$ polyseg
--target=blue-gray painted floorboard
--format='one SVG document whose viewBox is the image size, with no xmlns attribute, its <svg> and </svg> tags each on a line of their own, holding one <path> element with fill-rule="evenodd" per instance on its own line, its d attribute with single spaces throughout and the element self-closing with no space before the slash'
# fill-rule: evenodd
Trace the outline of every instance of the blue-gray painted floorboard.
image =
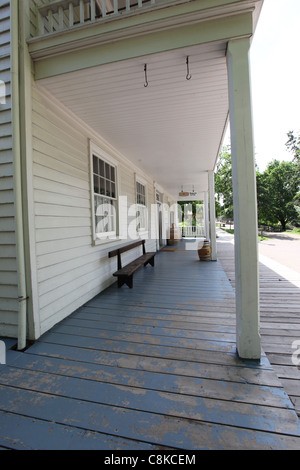
<svg viewBox="0 0 300 470">
<path fill-rule="evenodd" d="M 155 266 L 139 270 L 135 275 L 133 290 L 124 286 L 120 289 L 113 285 L 80 308 L 69 317 L 54 327 L 23 353 L 9 351 L 7 365 L 0 368 L 0 447 L 16 449 L 59 449 L 152 450 L 165 448 L 190 450 L 213 449 L 298 449 L 300 445 L 300 423 L 291 403 L 263 352 L 261 362 L 243 361 L 237 358 L 235 344 L 234 292 L 219 262 L 199 262 L 195 251 L 178 250 L 168 252 L 161 251 L 156 257 Z"/>
</svg>

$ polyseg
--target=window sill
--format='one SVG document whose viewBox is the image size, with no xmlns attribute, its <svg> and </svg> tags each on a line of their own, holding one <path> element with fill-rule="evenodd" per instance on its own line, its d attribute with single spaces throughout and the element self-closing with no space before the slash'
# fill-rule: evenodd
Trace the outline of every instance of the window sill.
<svg viewBox="0 0 300 470">
<path fill-rule="evenodd" d="M 143 230 L 142 228 L 142 230 L 138 232 L 138 236 L 141 238 L 145 238 L 148 239 L 148 237 L 149 231 L 145 229 Z"/>
<path fill-rule="evenodd" d="M 102 246 L 113 245 L 121 241 L 121 240 L 119 237 L 115 236 L 116 237 L 110 236 L 112 237 L 101 237 L 94 239 L 92 244 L 95 246 Z"/>
<path fill-rule="evenodd" d="M 93 246 L 102 246 L 106 248 L 107 247 L 115 246 L 116 244 L 127 243 L 136 241 L 140 239 L 148 239 L 149 232 L 150 231 L 146 230 L 138 233 L 136 238 L 132 238 L 128 237 L 128 238 L 117 236 L 112 236 L 114 235 L 104 237 L 105 236 L 101 237 L 94 239 L 93 240 Z"/>
</svg>

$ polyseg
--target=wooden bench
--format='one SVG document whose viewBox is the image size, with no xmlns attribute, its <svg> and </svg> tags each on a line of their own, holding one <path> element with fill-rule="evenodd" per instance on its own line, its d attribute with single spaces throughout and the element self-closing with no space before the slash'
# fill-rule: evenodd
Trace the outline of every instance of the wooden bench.
<svg viewBox="0 0 300 470">
<path fill-rule="evenodd" d="M 116 256 L 118 257 L 118 270 L 112 275 L 118 277 L 118 287 L 120 288 L 125 283 L 129 288 L 133 288 L 133 275 L 140 267 L 145 266 L 149 263 L 154 267 L 154 258 L 156 253 L 152 252 L 146 253 L 145 244 L 145 240 L 141 240 L 112 251 L 108 253 L 109 258 Z M 133 261 L 122 268 L 121 254 L 127 251 L 134 249 L 139 246 L 142 246 L 143 254 Z"/>
</svg>

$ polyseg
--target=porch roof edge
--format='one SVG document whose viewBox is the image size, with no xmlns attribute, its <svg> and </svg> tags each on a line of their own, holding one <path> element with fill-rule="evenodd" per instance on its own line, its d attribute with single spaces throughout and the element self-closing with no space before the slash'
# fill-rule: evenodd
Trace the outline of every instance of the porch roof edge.
<svg viewBox="0 0 300 470">
<path fill-rule="evenodd" d="M 185 21 L 163 27 L 161 23 L 153 25 L 146 29 L 139 25 L 129 30 L 120 30 L 104 35 L 98 35 L 95 42 L 85 39 L 75 43 L 71 46 L 70 44 L 48 47 L 42 51 L 33 50 L 29 45 L 29 51 L 34 62 L 36 80 L 50 77 L 82 69 L 119 61 L 194 45 L 224 41 L 226 42 L 231 39 L 243 37 L 251 37 L 253 33 L 252 9 L 245 13 L 225 16 L 203 21 L 197 20 L 194 15 L 189 14 L 185 17 Z"/>
</svg>

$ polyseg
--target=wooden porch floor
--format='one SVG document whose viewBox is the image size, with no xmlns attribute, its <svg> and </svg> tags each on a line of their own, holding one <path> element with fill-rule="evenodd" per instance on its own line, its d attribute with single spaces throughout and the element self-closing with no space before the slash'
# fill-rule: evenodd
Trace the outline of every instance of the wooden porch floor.
<svg viewBox="0 0 300 470">
<path fill-rule="evenodd" d="M 183 243 L 175 249 L 162 250 L 157 256 L 155 268 L 149 266 L 135 274 L 133 290 L 111 286 L 47 333 L 23 353 L 11 350 L 7 353 L 7 364 L 0 367 L 0 447 L 11 449 L 77 449 L 134 450 L 269 449 L 300 449 L 300 422 L 289 398 L 264 353 L 260 362 L 242 361 L 236 356 L 235 337 L 234 293 L 220 262 L 199 262 L 195 250 L 185 250 Z"/>
<path fill-rule="evenodd" d="M 299 417 L 300 417 L 300 367 L 292 363 L 292 355 L 297 351 L 293 347 L 293 341 L 300 341 L 300 274 L 296 272 L 287 270 L 286 272 L 280 274 L 261 262 L 259 264 L 260 286 L 260 326 L 262 342 L 262 347 L 279 379 L 292 402 Z M 218 247 L 218 258 L 233 288 L 235 288 L 234 247 L 232 242 L 233 236 L 219 232 L 222 242 Z M 294 246 L 292 246 L 290 256 L 293 256 Z M 277 266 L 281 272 L 281 266 Z"/>
</svg>

